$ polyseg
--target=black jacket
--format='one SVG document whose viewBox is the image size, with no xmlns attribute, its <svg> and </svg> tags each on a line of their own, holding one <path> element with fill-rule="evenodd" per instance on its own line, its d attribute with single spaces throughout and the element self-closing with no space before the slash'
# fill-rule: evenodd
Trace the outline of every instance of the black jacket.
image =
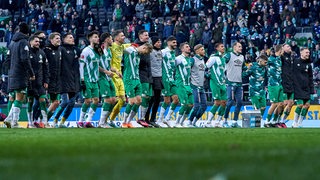
<svg viewBox="0 0 320 180">
<path fill-rule="evenodd" d="M 293 62 L 294 56 L 293 58 L 291 54 L 284 53 L 282 57 L 281 55 L 282 67 L 282 72 L 281 76 L 282 80 L 282 84 L 284 92 L 285 93 L 293 93 L 294 89 L 293 80 Z"/>
<path fill-rule="evenodd" d="M 49 83 L 49 78 L 48 61 L 45 54 L 43 50 L 41 49 L 31 48 L 30 46 L 30 51 L 29 56 L 32 67 L 35 74 L 35 80 L 33 81 L 31 81 L 31 87 L 27 87 L 30 89 L 37 89 L 43 86 L 44 83 Z"/>
<path fill-rule="evenodd" d="M 62 93 L 73 92 L 79 92 L 80 90 L 80 80 L 79 63 L 79 59 L 80 51 L 73 45 L 69 45 L 65 44 L 61 49 L 62 56 L 61 67 L 61 81 L 62 79 L 61 87 L 61 91 Z"/>
<path fill-rule="evenodd" d="M 151 70 L 150 58 L 150 54 L 146 54 L 148 55 L 141 55 L 140 57 L 139 72 L 140 82 L 143 83 L 151 83 L 153 82 Z M 139 45 L 145 44 L 138 39 L 134 42 Z"/>
<path fill-rule="evenodd" d="M 9 46 L 9 50 L 8 55 L 6 60 L 10 62 L 9 71 L 8 76 L 9 74 L 9 90 L 13 90 L 26 88 L 27 87 L 29 78 L 34 75 L 33 69 L 32 69 L 29 57 L 29 55 L 28 36 L 22 33 L 18 32 L 16 33 L 15 33 Z"/>
<path fill-rule="evenodd" d="M 50 93 L 59 94 L 61 91 L 61 78 L 60 80 L 61 74 L 61 62 L 62 58 L 61 53 L 61 48 L 60 46 L 56 47 L 50 43 L 45 46 L 44 51 L 46 55 L 49 65 L 49 78 L 48 93 Z"/>
<path fill-rule="evenodd" d="M 293 65 L 294 71 L 293 75 L 294 79 L 294 98 L 297 99 L 308 100 L 310 99 L 310 95 L 314 93 L 313 75 L 311 63 L 307 60 L 301 60 L 301 58 L 297 58 L 298 59 L 295 59 Z"/>
</svg>

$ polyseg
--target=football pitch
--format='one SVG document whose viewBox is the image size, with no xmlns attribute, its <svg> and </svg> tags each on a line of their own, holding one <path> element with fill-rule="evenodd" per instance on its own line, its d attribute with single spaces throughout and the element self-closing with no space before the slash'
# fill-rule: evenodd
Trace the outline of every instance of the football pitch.
<svg viewBox="0 0 320 180">
<path fill-rule="evenodd" d="M 8 129 L 0 128 L 0 179 L 125 179 L 147 180 L 192 179 L 198 180 L 207 179 L 221 180 L 233 179 L 319 179 L 320 159 L 320 146 L 319 129 L 267 129 L 263 128 L 243 129 L 170 129 L 166 128 L 158 129 L 144 129 L 140 128 L 132 129 L 78 129 L 74 128 L 66 129 Z"/>
</svg>

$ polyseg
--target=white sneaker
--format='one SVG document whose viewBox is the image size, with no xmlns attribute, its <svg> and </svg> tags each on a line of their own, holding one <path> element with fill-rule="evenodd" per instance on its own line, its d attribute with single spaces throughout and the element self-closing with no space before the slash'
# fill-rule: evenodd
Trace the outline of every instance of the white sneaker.
<svg viewBox="0 0 320 180">
<path fill-rule="evenodd" d="M 169 128 L 171 128 L 171 127 L 168 121 L 164 120 L 163 123 L 164 124 Z"/>
<path fill-rule="evenodd" d="M 48 122 L 46 123 L 44 123 L 44 128 L 53 128 Z"/>
<path fill-rule="evenodd" d="M 11 124 L 11 128 L 24 128 L 20 126 L 18 122 L 12 122 Z"/>
<path fill-rule="evenodd" d="M 104 124 L 100 124 L 99 123 L 98 128 L 109 128 L 111 127 L 107 124 L 105 123 Z"/>
<path fill-rule="evenodd" d="M 27 128 L 38 128 L 33 124 L 29 124 L 28 123 Z"/>
<path fill-rule="evenodd" d="M 174 128 L 182 128 L 183 126 L 182 127 L 180 123 L 176 123 L 174 126 Z"/>
<path fill-rule="evenodd" d="M 214 127 L 217 128 L 222 128 L 223 127 L 221 123 L 218 121 L 217 123 L 216 121 Z"/>
<path fill-rule="evenodd" d="M 212 128 L 213 127 L 211 122 L 207 122 L 206 124 L 205 122 L 205 127 L 208 128 Z"/>
<path fill-rule="evenodd" d="M 293 121 L 292 128 L 298 128 L 299 127 L 298 123 L 294 122 Z"/>
</svg>

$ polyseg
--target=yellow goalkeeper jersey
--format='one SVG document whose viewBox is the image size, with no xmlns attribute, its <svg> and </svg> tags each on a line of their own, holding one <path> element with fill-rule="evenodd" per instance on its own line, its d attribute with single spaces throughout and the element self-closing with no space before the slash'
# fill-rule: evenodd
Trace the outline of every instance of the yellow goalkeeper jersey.
<svg viewBox="0 0 320 180">
<path fill-rule="evenodd" d="M 132 44 L 126 44 L 118 45 L 118 44 L 114 42 L 110 48 L 112 55 L 111 63 L 111 67 L 115 69 L 122 74 L 121 67 L 121 63 L 123 55 L 123 50 L 131 45 Z M 115 73 L 115 77 L 117 78 L 118 77 Z"/>
</svg>

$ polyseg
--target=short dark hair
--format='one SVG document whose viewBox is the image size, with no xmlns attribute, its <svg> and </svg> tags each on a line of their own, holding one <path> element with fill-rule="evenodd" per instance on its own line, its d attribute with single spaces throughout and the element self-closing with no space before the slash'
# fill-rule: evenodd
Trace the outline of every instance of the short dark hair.
<svg viewBox="0 0 320 180">
<path fill-rule="evenodd" d="M 276 45 L 274 49 L 276 51 L 274 52 L 278 52 L 282 49 L 282 45 L 278 44 L 280 45 Z"/>
<path fill-rule="evenodd" d="M 119 29 L 120 30 L 115 30 L 112 35 L 113 37 L 113 38 L 117 36 L 121 33 L 123 33 L 123 31 Z"/>
<path fill-rule="evenodd" d="M 205 46 L 201 44 L 198 44 L 194 46 L 194 51 L 196 51 L 201 48 Z"/>
<path fill-rule="evenodd" d="M 138 34 L 139 35 L 141 35 L 146 32 L 149 32 L 147 31 L 143 29 L 139 31 Z"/>
<path fill-rule="evenodd" d="M 38 39 L 40 38 L 36 35 L 31 35 L 29 38 L 29 42 L 33 41 L 35 38 L 39 38 Z"/>
<path fill-rule="evenodd" d="M 100 42 L 104 42 L 105 40 L 106 39 L 110 37 L 112 37 L 110 36 L 112 35 L 107 32 L 103 33 L 100 35 Z"/>
<path fill-rule="evenodd" d="M 220 42 L 219 42 L 214 44 L 216 45 L 214 46 L 216 50 L 221 44 L 224 44 Z"/>
<path fill-rule="evenodd" d="M 45 32 L 40 30 L 36 31 L 33 35 L 38 36 L 42 33 L 45 34 Z"/>
<path fill-rule="evenodd" d="M 182 49 L 185 45 L 189 45 L 188 42 L 185 42 L 181 43 L 179 47 L 180 49 L 181 51 Z"/>
<path fill-rule="evenodd" d="M 87 39 L 90 39 L 94 34 L 95 36 L 95 34 L 99 36 L 99 32 L 97 31 L 93 31 L 89 33 L 88 32 Z"/>
<path fill-rule="evenodd" d="M 62 38 L 64 39 L 65 38 L 69 35 L 73 35 L 72 36 L 74 35 L 70 32 L 66 32 L 68 33 L 63 34 Z"/>
<path fill-rule="evenodd" d="M 168 41 L 172 41 L 176 40 L 176 37 L 172 35 L 167 38 L 167 43 Z"/>
</svg>

